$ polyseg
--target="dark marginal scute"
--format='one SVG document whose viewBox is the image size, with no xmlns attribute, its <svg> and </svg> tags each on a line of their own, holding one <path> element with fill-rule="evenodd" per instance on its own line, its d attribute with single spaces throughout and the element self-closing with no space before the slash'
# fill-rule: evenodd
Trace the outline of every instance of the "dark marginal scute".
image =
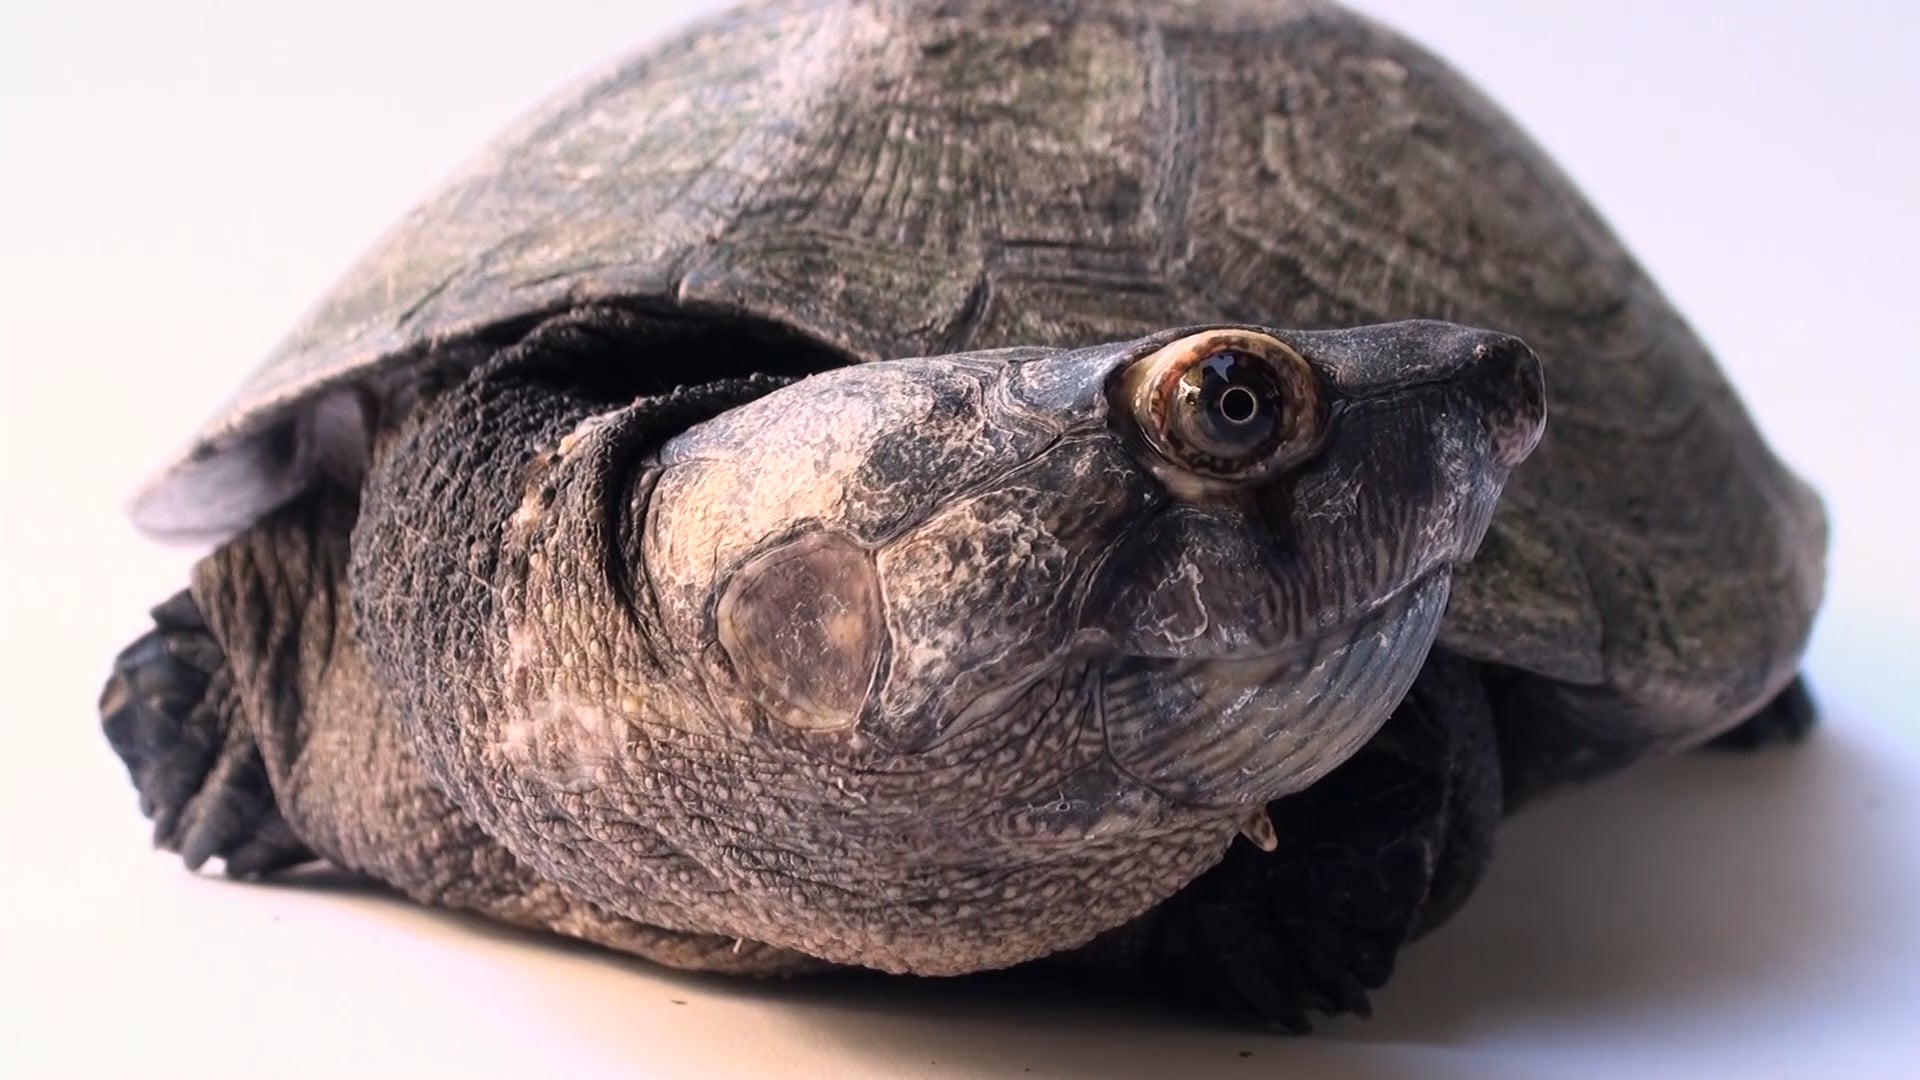
<svg viewBox="0 0 1920 1080">
<path fill-rule="evenodd" d="M 1704 743 L 1701 732 L 1673 733 L 1646 726 L 1637 716 L 1617 712 L 1588 688 L 1551 685 L 1511 669 L 1489 665 L 1487 678 L 1503 758 L 1507 762 L 1504 798 L 1511 809 L 1558 790 L 1611 773 L 1650 753 L 1670 752 L 1700 746 L 1713 751 L 1750 752 L 1802 741 L 1818 724 L 1818 708 L 1802 677 L 1795 677 L 1748 718 L 1723 727 Z M 1567 723 L 1562 717 L 1584 718 Z"/>
<path fill-rule="evenodd" d="M 1709 749 L 1741 752 L 1795 744 L 1805 739 L 1819 722 L 1819 708 L 1807 686 L 1805 677 L 1800 675 L 1755 715 L 1709 741 L 1706 745 Z"/>
</svg>

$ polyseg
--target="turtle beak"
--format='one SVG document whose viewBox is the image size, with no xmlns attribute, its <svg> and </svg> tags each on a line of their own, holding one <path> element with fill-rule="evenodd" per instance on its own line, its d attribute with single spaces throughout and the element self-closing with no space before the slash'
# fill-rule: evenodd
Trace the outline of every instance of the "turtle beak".
<svg viewBox="0 0 1920 1080">
<path fill-rule="evenodd" d="M 1509 334 L 1430 320 L 1411 320 L 1328 331 L 1275 332 L 1310 360 L 1336 396 L 1351 402 L 1392 397 L 1438 384 L 1454 390 L 1481 418 L 1495 463 L 1510 470 L 1531 455 L 1543 436 L 1547 412 L 1543 369 L 1535 353 L 1520 339 Z"/>
<path fill-rule="evenodd" d="M 1532 350 L 1519 338 L 1485 331 L 1476 335 L 1460 377 L 1469 394 L 1480 404 L 1497 460 L 1510 470 L 1524 461 L 1538 445 L 1545 431 L 1546 411 L 1544 376 L 1540 362 Z"/>
</svg>

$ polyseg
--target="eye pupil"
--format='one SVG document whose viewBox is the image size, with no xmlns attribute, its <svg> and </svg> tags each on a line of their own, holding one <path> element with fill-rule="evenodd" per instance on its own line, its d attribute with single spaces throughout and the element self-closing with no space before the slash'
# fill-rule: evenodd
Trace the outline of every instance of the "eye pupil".
<svg viewBox="0 0 1920 1080">
<path fill-rule="evenodd" d="M 1259 401 L 1256 395 L 1244 386 L 1233 386 L 1226 390 L 1219 399 L 1219 409 L 1223 418 L 1236 425 L 1246 424 L 1254 419 L 1258 411 Z"/>
<path fill-rule="evenodd" d="M 1224 461 L 1255 457 L 1266 452 L 1278 434 L 1284 402 L 1271 364 L 1233 350 L 1222 350 L 1196 363 L 1182 376 L 1179 396 L 1185 406 L 1174 422 L 1178 439 L 1195 451 Z"/>
</svg>

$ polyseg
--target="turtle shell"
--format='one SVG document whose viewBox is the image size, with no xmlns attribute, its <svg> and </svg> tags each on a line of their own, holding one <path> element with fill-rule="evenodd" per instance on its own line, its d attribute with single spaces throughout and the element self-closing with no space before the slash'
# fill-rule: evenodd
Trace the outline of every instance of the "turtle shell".
<svg viewBox="0 0 1920 1080">
<path fill-rule="evenodd" d="M 1545 443 L 1516 474 L 1479 558 L 1458 575 L 1441 645 L 1599 693 L 1643 721 L 1687 726 L 1748 713 L 1791 676 L 1821 594 L 1826 526 L 1818 500 L 1776 460 L 1707 351 L 1569 182 L 1496 107 L 1426 51 L 1331 4 L 1292 0 L 1199 4 L 1154 0 L 1064 4 L 775 0 L 706 22 L 567 91 L 507 132 L 375 245 L 136 500 L 135 520 L 152 533 L 223 535 L 309 485 L 329 442 L 365 440 L 352 401 L 389 393 L 411 373 L 473 362 L 546 316 L 586 304 L 615 304 L 781 328 L 853 361 L 1015 345 L 1076 345 L 1211 320 L 1317 328 L 1423 316 L 1488 327 L 1525 337 L 1547 369 L 1551 419 Z M 637 353 L 633 364 L 694 362 Z"/>
</svg>

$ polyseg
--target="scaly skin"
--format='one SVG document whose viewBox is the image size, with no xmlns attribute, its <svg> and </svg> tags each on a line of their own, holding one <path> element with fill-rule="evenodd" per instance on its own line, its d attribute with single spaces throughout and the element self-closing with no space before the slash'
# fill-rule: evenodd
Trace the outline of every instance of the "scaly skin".
<svg viewBox="0 0 1920 1080">
<path fill-rule="evenodd" d="M 1312 783 L 1366 742 L 1411 684 L 1439 619 L 1448 568 L 1471 554 L 1509 466 L 1539 435 L 1538 370 L 1512 339 L 1428 323 L 1291 337 L 1338 402 L 1325 442 L 1308 460 L 1248 487 L 1176 495 L 1154 475 L 1106 397 L 1115 372 L 1181 334 L 1072 353 L 950 357 L 839 370 L 779 390 L 659 444 L 727 389 L 646 398 L 582 393 L 573 371 L 609 345 L 618 318 L 556 324 L 419 411 L 378 454 L 354 537 L 351 585 L 372 667 L 428 773 L 467 813 L 544 878 L 623 917 L 681 932 L 745 937 L 834 962 L 932 974 L 995 968 L 1070 948 L 1151 908 L 1219 859 L 1255 807 Z M 832 571 L 833 620 L 796 601 L 791 582 Z M 848 680 L 875 653 L 870 686 Z"/>
</svg>

